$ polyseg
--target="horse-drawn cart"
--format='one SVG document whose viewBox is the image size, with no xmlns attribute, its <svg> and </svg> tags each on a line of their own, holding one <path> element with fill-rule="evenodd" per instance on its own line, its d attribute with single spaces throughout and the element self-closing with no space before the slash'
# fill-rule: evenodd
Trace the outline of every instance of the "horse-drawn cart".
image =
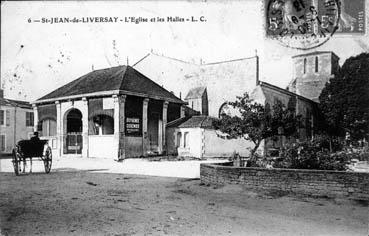
<svg viewBox="0 0 369 236">
<path fill-rule="evenodd" d="M 12 155 L 13 155 L 12 160 L 14 168 L 15 174 L 18 175 L 22 170 L 21 166 L 21 162 L 23 162 L 23 173 L 25 172 L 26 158 L 30 158 L 30 171 L 32 171 L 32 158 L 38 158 L 38 160 L 43 161 L 46 173 L 50 173 L 52 162 L 52 155 L 51 148 L 47 144 L 48 140 L 34 140 L 23 140 L 19 141 L 13 150 Z"/>
</svg>

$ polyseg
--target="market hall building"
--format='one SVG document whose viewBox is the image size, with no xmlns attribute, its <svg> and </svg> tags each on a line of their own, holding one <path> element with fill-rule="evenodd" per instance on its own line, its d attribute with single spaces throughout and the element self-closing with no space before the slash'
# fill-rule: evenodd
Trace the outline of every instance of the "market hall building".
<svg viewBox="0 0 369 236">
<path fill-rule="evenodd" d="M 33 104 L 35 125 L 34 130 L 38 131 L 43 139 L 48 139 L 54 155 L 61 156 L 100 157 L 113 158 L 123 158 L 153 155 L 161 155 L 166 153 L 166 123 L 185 116 L 185 103 L 173 94 L 157 84 L 130 66 L 119 66 L 110 68 L 93 71 L 61 87 L 37 100 Z"/>
</svg>

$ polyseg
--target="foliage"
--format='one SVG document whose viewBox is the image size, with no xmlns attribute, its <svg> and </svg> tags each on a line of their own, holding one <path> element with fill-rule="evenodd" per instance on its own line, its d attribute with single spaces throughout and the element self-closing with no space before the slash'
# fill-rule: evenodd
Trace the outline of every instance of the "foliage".
<svg viewBox="0 0 369 236">
<path fill-rule="evenodd" d="M 326 147 L 325 149 L 326 144 L 321 140 L 317 140 L 317 141 L 297 143 L 284 149 L 282 154 L 282 158 L 278 159 L 273 165 L 274 168 L 306 169 L 327 170 L 346 170 L 350 161 L 353 157 L 351 154 L 343 151 L 333 152 L 332 154 Z"/>
<path fill-rule="evenodd" d="M 346 60 L 342 67 L 334 77 L 329 82 L 323 90 L 320 96 L 320 108 L 324 115 L 327 125 L 327 130 L 329 134 L 343 137 L 348 132 L 352 140 L 357 140 L 365 138 L 368 138 L 369 130 L 369 53 L 363 53 L 357 56 L 353 57 Z"/>
<path fill-rule="evenodd" d="M 339 138 L 335 137 L 331 137 L 327 135 L 316 135 L 315 137 L 314 135 L 314 140 L 312 142 L 321 149 L 326 149 L 331 151 L 329 152 L 333 152 L 340 151 L 344 148 L 344 144 Z"/>
<path fill-rule="evenodd" d="M 251 159 L 257 159 L 255 153 L 261 142 L 265 139 L 279 134 L 290 135 L 297 133 L 297 130 L 301 123 L 301 117 L 295 115 L 295 111 L 293 106 L 287 107 L 279 101 L 277 101 L 271 110 L 269 104 L 265 106 L 255 102 L 250 98 L 248 93 L 246 93 L 241 97 L 237 97 L 236 102 L 229 102 L 228 104 L 232 106 L 240 112 L 240 116 L 230 116 L 226 114 L 222 114 L 221 119 L 215 122 L 214 126 L 222 132 L 227 134 L 230 139 L 243 137 L 244 139 L 252 141 L 255 145 L 251 152 Z M 250 160 L 250 162 L 255 162 L 255 160 Z"/>
<path fill-rule="evenodd" d="M 355 148 L 350 147 L 346 147 L 343 149 L 346 154 L 347 152 L 349 156 L 350 155 L 351 160 L 356 159 L 354 160 L 363 161 L 369 161 L 369 147 L 367 146 L 363 147 L 353 147 Z"/>
</svg>

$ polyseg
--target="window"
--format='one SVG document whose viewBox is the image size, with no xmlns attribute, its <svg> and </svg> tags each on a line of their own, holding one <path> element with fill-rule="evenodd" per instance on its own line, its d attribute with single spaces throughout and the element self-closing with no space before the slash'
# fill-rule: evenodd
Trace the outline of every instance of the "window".
<svg viewBox="0 0 369 236">
<path fill-rule="evenodd" d="M 0 125 L 5 125 L 5 111 L 4 110 L 0 110 Z"/>
<path fill-rule="evenodd" d="M 188 141 L 189 137 L 189 132 L 185 132 L 184 135 L 184 148 L 188 147 L 189 143 L 189 139 Z"/>
<path fill-rule="evenodd" d="M 56 121 L 52 119 L 46 119 L 42 121 L 42 136 L 55 136 L 56 134 Z"/>
<path fill-rule="evenodd" d="M 306 73 L 307 60 L 308 59 L 304 58 L 303 72 L 305 75 Z"/>
<path fill-rule="evenodd" d="M 5 146 L 6 148 L 5 143 L 5 135 L 0 135 L 0 151 L 4 152 L 5 150 Z"/>
<path fill-rule="evenodd" d="M 176 146 L 179 147 L 180 147 L 181 144 L 182 134 L 183 133 L 179 132 L 177 133 Z"/>
<path fill-rule="evenodd" d="M 29 127 L 33 127 L 34 125 L 34 113 L 32 112 L 26 112 L 26 126 Z"/>
<path fill-rule="evenodd" d="M 315 60 L 315 72 L 318 72 L 318 58 L 316 55 Z"/>
<path fill-rule="evenodd" d="M 98 116 L 94 116 L 89 122 L 90 127 L 89 134 L 94 135 L 110 135 L 114 134 L 114 120 L 111 116 L 105 115 L 96 115 Z"/>
</svg>

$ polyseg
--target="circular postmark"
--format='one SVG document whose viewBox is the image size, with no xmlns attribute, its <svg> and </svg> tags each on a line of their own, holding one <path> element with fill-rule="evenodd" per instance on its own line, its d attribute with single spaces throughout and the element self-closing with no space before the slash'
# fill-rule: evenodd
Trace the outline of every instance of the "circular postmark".
<svg viewBox="0 0 369 236">
<path fill-rule="evenodd" d="M 340 5 L 339 0 L 269 0 L 266 11 L 267 28 L 266 31 L 267 36 L 278 41 L 283 45 L 292 48 L 306 50 L 318 47 L 328 41 L 333 35 L 338 28 L 340 17 Z"/>
</svg>

